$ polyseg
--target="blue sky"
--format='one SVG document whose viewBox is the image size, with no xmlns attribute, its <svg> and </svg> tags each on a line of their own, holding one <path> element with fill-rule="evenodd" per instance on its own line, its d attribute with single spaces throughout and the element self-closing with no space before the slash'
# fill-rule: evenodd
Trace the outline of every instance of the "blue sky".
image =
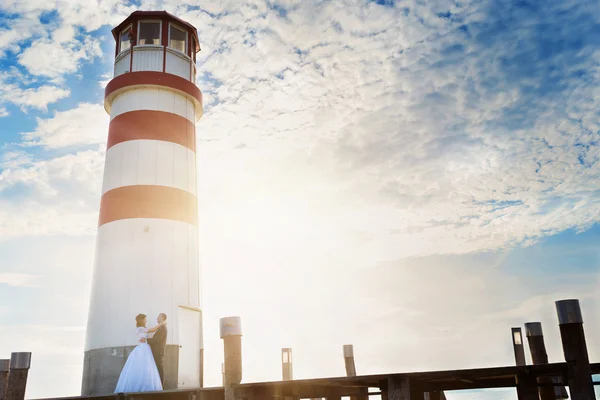
<svg viewBox="0 0 600 400">
<path fill-rule="evenodd" d="M 468 0 L 404 1 L 181 1 L 59 0 L 0 1 L 0 283 L 0 358 L 16 350 L 34 351 L 28 397 L 78 394 L 80 386 L 83 347 L 108 120 L 102 106 L 104 85 L 111 79 L 114 46 L 109 30 L 136 9 L 167 10 L 197 26 L 202 49 L 198 59 L 198 84 L 205 97 L 205 114 L 197 125 L 201 259 L 208 384 L 219 385 L 221 352 L 217 329 L 219 316 L 241 315 L 246 333 L 244 361 L 247 381 L 279 379 L 279 348 L 293 346 L 297 378 L 342 375 L 341 345 L 354 342 L 359 373 L 493 366 L 513 363 L 508 329 L 531 320 L 543 321 L 551 361 L 562 361 L 553 301 L 573 297 L 581 299 L 589 338 L 600 335 L 598 294 L 600 217 L 599 12 L 596 2 Z M 515 399 L 513 391 L 449 394 L 454 399 Z M 600 344 L 590 340 L 589 349 L 593 361 L 600 359 Z"/>
</svg>

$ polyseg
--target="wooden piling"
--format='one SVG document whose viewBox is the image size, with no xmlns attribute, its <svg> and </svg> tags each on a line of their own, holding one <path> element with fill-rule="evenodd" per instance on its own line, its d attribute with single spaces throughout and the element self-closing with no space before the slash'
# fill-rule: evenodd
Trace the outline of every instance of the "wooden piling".
<svg viewBox="0 0 600 400">
<path fill-rule="evenodd" d="M 349 344 L 350 345 L 343 345 L 343 352 L 344 360 L 345 364 L 346 376 L 351 377 L 357 376 L 356 375 L 356 369 L 354 360 L 354 356 L 353 345 Z"/>
<path fill-rule="evenodd" d="M 525 355 L 522 336 L 522 332 L 520 327 L 516 328 L 511 328 L 513 346 L 516 365 L 518 366 L 522 366 L 526 365 Z"/>
<path fill-rule="evenodd" d="M 444 392 L 445 391 L 432 391 L 428 392 L 425 392 L 424 396 L 425 400 L 446 400 L 446 398 Z"/>
<path fill-rule="evenodd" d="M 24 400 L 26 388 L 27 379 L 31 361 L 31 352 L 19 352 L 17 353 L 12 353 L 10 363 L 6 400 Z"/>
<path fill-rule="evenodd" d="M 242 378 L 242 344 L 241 340 L 242 336 L 241 317 L 226 317 L 220 319 L 220 335 L 224 342 L 224 400 L 235 400 L 236 396 L 233 385 L 240 385 Z"/>
<path fill-rule="evenodd" d="M 354 358 L 354 352 L 352 343 L 351 344 L 343 345 L 343 352 L 346 374 L 349 377 L 353 377 L 357 376 L 356 369 Z M 351 400 L 368 400 L 368 388 L 361 388 L 360 390 L 361 394 L 358 396 L 352 396 Z"/>
<path fill-rule="evenodd" d="M 540 322 L 529 322 L 525 324 L 525 334 L 527 338 L 530 350 L 533 365 L 548 364 L 548 357 L 544 340 L 542 326 Z M 562 400 L 569 399 L 564 386 L 553 386 L 554 382 L 558 378 L 546 377 L 539 377 L 537 382 L 541 384 L 539 388 L 539 394 L 540 400 L 554 400 L 558 399 Z"/>
<path fill-rule="evenodd" d="M 556 400 L 565 400 L 569 399 L 569 396 L 564 385 L 564 380 L 563 376 L 554 376 L 556 377 L 552 377 L 552 383 L 554 387 L 555 397 Z"/>
<path fill-rule="evenodd" d="M 429 397 L 429 393 L 425 393 L 422 386 L 418 384 L 416 383 L 418 382 L 409 381 L 410 400 L 425 400 Z"/>
<path fill-rule="evenodd" d="M 386 400 L 411 400 L 411 393 L 409 379 L 395 376 L 390 376 L 387 380 L 387 388 L 385 392 Z"/>
<path fill-rule="evenodd" d="M 282 381 L 288 381 L 293 380 L 293 375 L 292 352 L 292 348 L 282 348 L 281 356 L 282 366 Z M 294 400 L 294 398 L 289 396 L 284 396 L 282 400 Z"/>
<path fill-rule="evenodd" d="M 285 381 L 293 380 L 293 374 L 292 353 L 292 348 L 282 348 L 282 380 Z"/>
<path fill-rule="evenodd" d="M 516 381 L 517 395 L 519 400 L 539 400 L 538 393 L 538 387 L 536 379 L 534 375 L 530 374 L 520 374 L 516 376 Z"/>
<path fill-rule="evenodd" d="M 556 306 L 564 355 L 567 363 L 567 382 L 569 387 L 572 400 L 594 400 L 595 397 L 591 374 L 591 371 L 583 326 L 583 320 L 579 301 L 575 299 L 556 301 Z"/>
<path fill-rule="evenodd" d="M 10 365 L 10 359 L 2 359 L 0 362 L 0 400 L 6 400 L 7 391 L 8 385 L 8 381 Z"/>
</svg>

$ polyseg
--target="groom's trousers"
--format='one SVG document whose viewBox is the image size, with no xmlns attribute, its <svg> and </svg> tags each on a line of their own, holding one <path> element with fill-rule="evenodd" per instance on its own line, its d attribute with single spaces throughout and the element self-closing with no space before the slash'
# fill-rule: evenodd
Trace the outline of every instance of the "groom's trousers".
<svg viewBox="0 0 600 400">
<path fill-rule="evenodd" d="M 162 355 L 155 355 L 154 360 L 155 358 L 156 367 L 157 367 L 161 382 L 161 383 L 164 389 L 164 371 L 163 362 L 164 356 Z"/>
</svg>

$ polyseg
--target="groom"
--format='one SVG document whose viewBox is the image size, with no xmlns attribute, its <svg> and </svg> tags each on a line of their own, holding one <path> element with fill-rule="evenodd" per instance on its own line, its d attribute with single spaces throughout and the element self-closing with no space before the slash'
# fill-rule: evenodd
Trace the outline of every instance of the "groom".
<svg viewBox="0 0 600 400">
<path fill-rule="evenodd" d="M 166 344 L 167 336 L 167 330 L 166 323 L 167 317 L 165 313 L 160 313 L 157 318 L 157 322 L 161 325 L 155 333 L 153 337 L 147 339 L 147 343 L 150 345 L 163 387 L 164 387 L 164 373 L 163 360 L 165 353 Z"/>
</svg>

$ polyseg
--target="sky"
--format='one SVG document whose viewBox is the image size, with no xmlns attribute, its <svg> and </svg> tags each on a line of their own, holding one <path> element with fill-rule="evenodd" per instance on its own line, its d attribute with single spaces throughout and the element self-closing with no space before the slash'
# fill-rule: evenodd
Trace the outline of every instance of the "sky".
<svg viewBox="0 0 600 400">
<path fill-rule="evenodd" d="M 242 317 L 244 382 L 280 380 L 280 348 L 293 347 L 295 379 L 345 375 L 341 346 L 353 343 L 358 374 L 514 365 L 509 328 L 531 321 L 542 321 L 551 363 L 563 361 L 554 300 L 580 298 L 591 361 L 600 362 L 600 255 L 600 87 L 600 9 L 595 1 L 534 0 L 280 0 L 162 1 L 78 0 L 0 0 L 0 339 L 0 359 L 15 351 L 33 351 L 27 398 L 79 395 L 97 219 L 109 119 L 102 106 L 104 87 L 111 78 L 115 46 L 109 31 L 134 10 L 167 10 L 197 27 L 202 51 L 197 55 L 198 84 L 204 95 L 204 116 L 197 124 L 200 250 L 205 346 L 205 381 L 208 386 L 219 386 L 222 344 L 217 330 L 220 317 L 238 315 Z M 516 400 L 514 389 L 446 394 L 451 399 Z"/>
</svg>

